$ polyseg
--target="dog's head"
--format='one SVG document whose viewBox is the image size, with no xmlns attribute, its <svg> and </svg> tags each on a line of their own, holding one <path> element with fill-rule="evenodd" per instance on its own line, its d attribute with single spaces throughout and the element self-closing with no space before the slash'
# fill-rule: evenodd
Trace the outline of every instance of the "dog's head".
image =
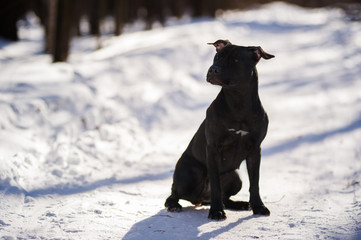
<svg viewBox="0 0 361 240">
<path fill-rule="evenodd" d="M 254 47 L 256 46 L 247 47 L 239 46 L 230 44 L 224 47 L 218 52 L 216 54 L 214 58 L 213 65 L 209 69 L 207 75 L 207 81 L 215 85 L 219 85 L 223 87 L 227 87 L 232 88 L 245 84 L 249 81 L 252 81 L 257 75 L 256 69 L 255 67 L 261 58 L 268 59 L 272 58 L 275 56 L 265 52 L 261 47 Z"/>
</svg>

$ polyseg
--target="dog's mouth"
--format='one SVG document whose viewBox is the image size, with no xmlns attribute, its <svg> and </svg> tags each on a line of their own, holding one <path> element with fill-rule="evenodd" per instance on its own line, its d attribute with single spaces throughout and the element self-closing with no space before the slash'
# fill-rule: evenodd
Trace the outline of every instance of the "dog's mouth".
<svg viewBox="0 0 361 240">
<path fill-rule="evenodd" d="M 207 75 L 206 80 L 208 82 L 214 85 L 217 85 L 222 86 L 223 84 L 222 82 L 217 79 L 217 78 L 213 76 Z"/>
<path fill-rule="evenodd" d="M 209 75 L 211 76 L 207 75 L 206 80 L 208 82 L 212 84 L 213 85 L 217 85 L 223 87 L 234 87 L 234 85 L 231 85 L 229 80 L 228 79 L 224 80 L 221 81 L 220 79 L 215 76 Z"/>
</svg>

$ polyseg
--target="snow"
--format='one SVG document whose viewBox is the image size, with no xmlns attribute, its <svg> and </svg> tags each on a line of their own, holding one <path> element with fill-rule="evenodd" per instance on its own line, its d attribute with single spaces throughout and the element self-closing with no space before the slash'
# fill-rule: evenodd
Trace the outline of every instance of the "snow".
<svg viewBox="0 0 361 240">
<path fill-rule="evenodd" d="M 243 12 L 230 11 L 215 19 L 186 20 L 150 31 L 129 32 L 117 37 L 102 38 L 104 48 L 93 52 L 97 39 L 87 37 L 73 41 L 72 54 L 68 63 L 51 63 L 49 56 L 41 53 L 43 45 L 42 32 L 36 24 L 22 27 L 20 36 L 24 39 L 18 43 L 0 42 L 0 129 L 0 238 L 5 239 L 259 239 L 361 239 L 361 94 L 361 23 L 348 21 L 339 9 L 306 9 L 281 3 L 274 3 Z M 263 144 L 260 186 L 262 198 L 271 212 L 270 217 L 258 217 L 249 212 L 226 211 L 228 219 L 220 222 L 207 219 L 209 206 L 195 207 L 183 200 L 184 211 L 180 213 L 169 213 L 162 207 L 170 192 L 174 167 L 205 115 L 205 111 L 220 89 L 205 82 L 205 75 L 216 51 L 205 43 L 227 38 L 235 44 L 260 46 L 276 58 L 258 63 L 261 100 L 270 117 L 269 131 Z M 249 184 L 244 162 L 239 170 L 244 186 L 235 199 L 247 200 Z"/>
</svg>

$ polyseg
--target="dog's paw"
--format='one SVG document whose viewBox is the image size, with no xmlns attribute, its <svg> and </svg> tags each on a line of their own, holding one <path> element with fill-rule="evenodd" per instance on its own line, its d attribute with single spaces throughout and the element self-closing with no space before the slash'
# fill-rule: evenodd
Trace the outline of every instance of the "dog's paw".
<svg viewBox="0 0 361 240">
<path fill-rule="evenodd" d="M 214 220 L 224 220 L 226 219 L 226 215 L 224 211 L 222 210 L 214 210 L 211 208 L 209 212 L 208 218 Z"/>
<path fill-rule="evenodd" d="M 182 211 L 182 207 L 178 202 L 177 204 L 170 206 L 167 207 L 167 210 L 170 212 L 180 212 Z"/>
<path fill-rule="evenodd" d="M 167 211 L 172 212 L 181 212 L 182 210 L 182 206 L 177 202 L 169 200 L 167 200 L 165 204 L 165 206 L 167 209 Z"/>
<path fill-rule="evenodd" d="M 252 207 L 253 213 L 255 215 L 257 215 L 270 216 L 270 212 L 267 207 L 264 206 L 264 205 L 260 205 L 262 206 Z"/>
</svg>

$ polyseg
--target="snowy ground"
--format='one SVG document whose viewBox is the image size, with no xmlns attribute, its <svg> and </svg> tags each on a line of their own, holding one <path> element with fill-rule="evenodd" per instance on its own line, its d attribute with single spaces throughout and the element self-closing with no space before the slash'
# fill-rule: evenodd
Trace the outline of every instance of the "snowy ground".
<svg viewBox="0 0 361 240">
<path fill-rule="evenodd" d="M 244 12 L 228 12 L 218 19 L 188 20 L 150 31 L 130 32 L 119 37 L 103 39 L 104 48 L 95 52 L 91 51 L 97 42 L 92 38 L 74 40 L 73 53 L 68 63 L 50 64 L 50 56 L 42 54 L 41 32 L 37 29 L 21 29 L 22 42 L 14 43 L 1 42 L 0 57 L 0 238 L 5 239 L 246 239 L 361 239 L 361 23 L 347 21 L 341 11 L 334 9 L 306 10 L 298 7 L 277 3 Z M 205 82 L 205 75 L 216 51 L 206 43 L 221 38 L 226 38 L 239 45 L 259 45 L 277 58 L 258 63 L 261 100 L 270 117 L 269 132 L 264 142 L 260 184 L 263 200 L 271 212 L 271 217 L 254 217 L 251 212 L 226 211 L 228 219 L 220 222 L 207 220 L 208 207 L 196 208 L 185 202 L 183 213 L 167 213 L 162 205 L 170 192 L 172 173 L 176 162 L 204 117 L 206 108 L 220 89 Z M 248 200 L 247 174 L 243 163 L 239 172 L 245 186 L 235 199 Z"/>
</svg>

